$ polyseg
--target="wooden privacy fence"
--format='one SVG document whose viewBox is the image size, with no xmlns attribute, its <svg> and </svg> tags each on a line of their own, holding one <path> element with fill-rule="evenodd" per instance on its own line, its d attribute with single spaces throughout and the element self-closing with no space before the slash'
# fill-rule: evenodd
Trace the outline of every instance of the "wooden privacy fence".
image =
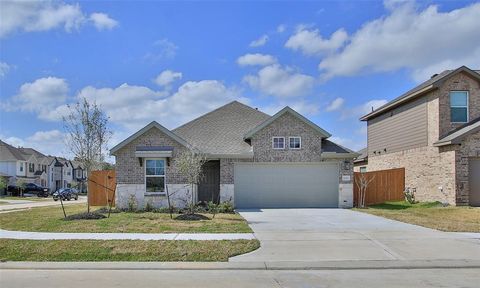
<svg viewBox="0 0 480 288">
<path fill-rule="evenodd" d="M 105 206 L 109 205 L 109 201 L 112 201 L 112 206 L 116 205 L 115 204 L 114 194 L 116 186 L 115 170 L 100 170 L 98 171 L 92 171 L 88 178 L 88 201 L 91 206 Z"/>
<path fill-rule="evenodd" d="M 359 172 L 354 172 L 354 205 L 356 206 L 358 202 L 359 189 L 357 184 L 358 178 L 361 174 L 365 174 L 367 179 L 373 179 L 367 187 L 365 197 L 365 204 L 369 205 L 382 203 L 386 201 L 396 201 L 404 199 L 405 179 L 405 168 L 399 168 L 397 169 L 383 170 L 363 173 Z"/>
</svg>

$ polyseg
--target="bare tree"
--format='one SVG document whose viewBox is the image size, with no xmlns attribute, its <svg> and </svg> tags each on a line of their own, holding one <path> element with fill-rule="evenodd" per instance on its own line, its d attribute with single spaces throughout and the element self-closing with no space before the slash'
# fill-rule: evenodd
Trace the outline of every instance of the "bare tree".
<svg viewBox="0 0 480 288">
<path fill-rule="evenodd" d="M 175 160 L 179 171 L 186 179 L 191 189 L 187 193 L 187 197 L 191 199 L 189 199 L 187 204 L 190 214 L 194 214 L 195 196 L 195 188 L 199 183 L 201 179 L 203 166 L 206 161 L 206 157 L 202 153 L 196 152 L 193 150 L 189 150 L 178 155 Z"/>
<path fill-rule="evenodd" d="M 73 105 L 69 105 L 69 114 L 62 117 L 65 130 L 67 134 L 66 140 L 66 144 L 70 151 L 86 171 L 88 176 L 91 171 L 100 169 L 105 159 L 106 146 L 113 133 L 107 127 L 108 121 L 108 117 L 95 102 L 89 102 L 86 98 L 82 98 L 79 102 Z M 90 211 L 90 207 L 88 203 L 88 212 Z M 88 188 L 87 195 L 88 197 Z"/>
<path fill-rule="evenodd" d="M 366 173 L 361 173 L 356 177 L 355 178 L 355 182 L 358 188 L 359 194 L 358 193 L 357 206 L 360 208 L 365 208 L 365 204 L 366 192 L 369 184 L 373 181 L 375 177 L 374 176 L 370 177 L 368 177 Z"/>
</svg>

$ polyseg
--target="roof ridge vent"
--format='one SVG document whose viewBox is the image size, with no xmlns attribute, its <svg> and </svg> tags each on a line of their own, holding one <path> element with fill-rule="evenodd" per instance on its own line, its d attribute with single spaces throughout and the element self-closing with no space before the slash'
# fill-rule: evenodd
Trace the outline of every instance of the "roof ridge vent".
<svg viewBox="0 0 480 288">
<path fill-rule="evenodd" d="M 431 79 L 439 75 L 440 74 L 436 73 L 432 75 L 430 79 Z"/>
</svg>

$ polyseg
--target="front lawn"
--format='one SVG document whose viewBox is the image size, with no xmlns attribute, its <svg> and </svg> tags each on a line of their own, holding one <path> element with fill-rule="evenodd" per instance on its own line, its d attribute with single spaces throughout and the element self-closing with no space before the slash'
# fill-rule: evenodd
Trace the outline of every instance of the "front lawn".
<svg viewBox="0 0 480 288">
<path fill-rule="evenodd" d="M 480 232 L 480 208 L 453 206 L 444 207 L 438 202 L 428 202 L 413 204 L 402 201 L 397 202 L 390 202 L 369 206 L 368 209 L 355 209 L 356 211 L 363 212 L 391 219 L 448 232 Z"/>
<path fill-rule="evenodd" d="M 0 196 L 0 201 L 5 200 L 13 200 L 30 201 L 36 201 L 34 202 L 41 201 L 46 201 L 51 200 L 51 197 L 43 197 L 31 196 L 25 197 L 7 196 L 2 196 L 1 198 Z"/>
<path fill-rule="evenodd" d="M 0 228 L 7 230 L 47 232 L 90 232 L 145 233 L 251 233 L 252 231 L 245 220 L 238 214 L 217 214 L 213 220 L 188 221 L 184 220 L 171 220 L 169 214 L 163 213 L 144 212 L 140 213 L 128 213 L 124 212 L 111 214 L 110 218 L 95 220 L 79 220 L 65 221 L 63 218 L 63 213 L 60 206 L 49 206 L 2 214 L 0 218 Z M 86 204 L 65 205 L 67 215 L 77 214 L 86 211 Z M 211 219 L 212 214 L 203 214 Z"/>
<path fill-rule="evenodd" d="M 228 261 L 228 258 L 255 250 L 260 246 L 258 240 L 233 240 L 211 241 L 153 241 L 131 240 L 26 240 L 0 239 L 0 261 Z"/>
</svg>

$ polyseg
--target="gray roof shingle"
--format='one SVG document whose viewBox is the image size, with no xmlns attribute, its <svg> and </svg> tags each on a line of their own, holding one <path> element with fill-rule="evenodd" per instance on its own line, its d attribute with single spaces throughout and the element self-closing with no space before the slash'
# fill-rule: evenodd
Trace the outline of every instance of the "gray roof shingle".
<svg viewBox="0 0 480 288">
<path fill-rule="evenodd" d="M 172 130 L 176 134 L 184 139 L 191 145 L 200 149 L 204 153 L 216 155 L 245 155 L 251 153 L 251 146 L 244 142 L 244 135 L 251 130 L 269 118 L 269 115 L 236 101 L 234 101 L 223 106 Z"/>
<path fill-rule="evenodd" d="M 25 156 L 20 149 L 12 146 L 0 140 L 0 161 L 15 161 L 19 160 L 26 161 Z"/>
</svg>

